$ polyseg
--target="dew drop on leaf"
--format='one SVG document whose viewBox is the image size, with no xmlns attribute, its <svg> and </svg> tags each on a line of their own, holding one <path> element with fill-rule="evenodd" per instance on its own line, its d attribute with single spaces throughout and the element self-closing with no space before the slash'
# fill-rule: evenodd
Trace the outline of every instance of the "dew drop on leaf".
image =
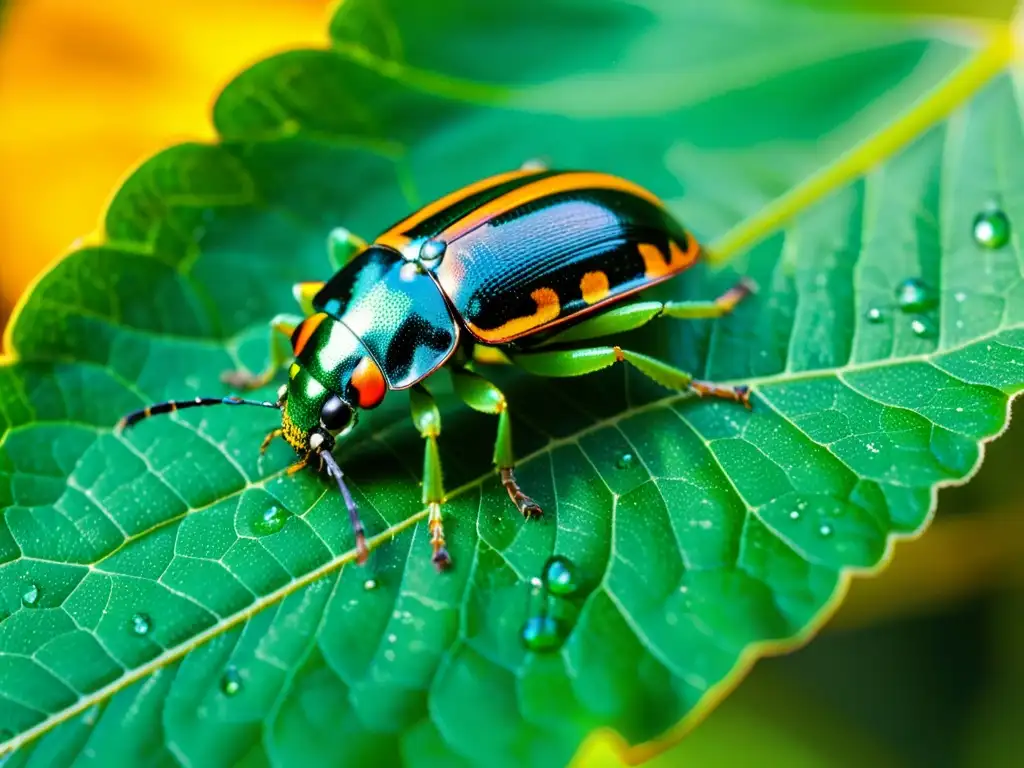
<svg viewBox="0 0 1024 768">
<path fill-rule="evenodd" d="M 819 532 L 822 537 L 829 537 L 833 534 L 833 530 L 831 526 L 827 524 L 824 524 L 819 527 Z"/>
<path fill-rule="evenodd" d="M 896 287 L 896 298 L 899 308 L 904 312 L 911 313 L 925 311 L 934 307 L 937 303 L 937 298 L 931 288 L 920 278 L 907 278 Z"/>
<path fill-rule="evenodd" d="M 23 605 L 27 607 L 35 607 L 38 603 L 40 595 L 40 588 L 34 583 L 29 583 L 24 586 L 21 597 Z"/>
<path fill-rule="evenodd" d="M 257 519 L 254 524 L 254 529 L 258 535 L 269 535 L 280 531 L 285 525 L 289 516 L 288 512 L 275 505 L 266 509 Z"/>
<path fill-rule="evenodd" d="M 363 585 L 364 591 L 373 591 L 378 587 L 378 583 L 376 579 L 373 578 L 369 578 L 364 581 Z"/>
<path fill-rule="evenodd" d="M 800 511 L 796 510 L 792 510 L 789 514 L 790 519 L 794 520 L 798 520 L 801 516 Z"/>
<path fill-rule="evenodd" d="M 990 209 L 980 212 L 974 219 L 972 230 L 975 241 L 983 247 L 990 249 L 997 249 L 1006 245 L 1010 237 L 1011 227 L 1009 219 L 1003 211 L 996 209 Z"/>
<path fill-rule="evenodd" d="M 570 560 L 562 556 L 553 556 L 546 562 L 543 573 L 543 582 L 551 594 L 559 596 L 567 596 L 573 594 L 577 588 L 575 576 L 575 568 Z"/>
<path fill-rule="evenodd" d="M 865 313 L 865 317 L 868 322 L 875 324 L 880 323 L 885 319 L 883 311 L 876 307 L 871 307 Z"/>
<path fill-rule="evenodd" d="M 635 463 L 635 458 L 632 453 L 627 452 L 620 455 L 617 460 L 615 465 L 617 468 L 622 470 L 630 468 Z"/>
<path fill-rule="evenodd" d="M 220 683 L 220 689 L 223 694 L 230 697 L 237 695 L 241 691 L 242 685 L 242 681 L 237 669 L 233 666 L 227 668 L 222 677 Z"/>
<path fill-rule="evenodd" d="M 136 636 L 145 636 L 152 630 L 152 620 L 146 613 L 137 613 L 132 616 L 130 624 L 131 630 Z"/>
<path fill-rule="evenodd" d="M 545 615 L 536 615 L 528 618 L 522 629 L 521 635 L 523 642 L 527 649 L 538 652 L 548 652 L 556 650 L 560 647 L 564 639 L 564 630 L 562 626 L 555 618 Z"/>
<path fill-rule="evenodd" d="M 934 337 L 934 327 L 930 322 L 922 318 L 915 318 L 911 323 L 911 329 L 915 335 L 925 338 Z"/>
</svg>

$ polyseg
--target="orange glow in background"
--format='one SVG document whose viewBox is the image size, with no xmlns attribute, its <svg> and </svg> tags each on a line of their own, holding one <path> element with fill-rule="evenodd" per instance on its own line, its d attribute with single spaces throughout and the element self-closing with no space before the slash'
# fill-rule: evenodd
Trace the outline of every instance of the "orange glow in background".
<svg viewBox="0 0 1024 768">
<path fill-rule="evenodd" d="M 94 232 L 114 191 L 134 167 L 163 148 L 181 141 L 214 138 L 209 114 L 218 91 L 239 71 L 272 53 L 297 46 L 325 45 L 330 0 L 100 0 L 10 0 L 0 27 L 0 172 L 4 187 L 0 200 L 0 329 L 30 281 L 67 251 L 74 240 Z"/>
</svg>

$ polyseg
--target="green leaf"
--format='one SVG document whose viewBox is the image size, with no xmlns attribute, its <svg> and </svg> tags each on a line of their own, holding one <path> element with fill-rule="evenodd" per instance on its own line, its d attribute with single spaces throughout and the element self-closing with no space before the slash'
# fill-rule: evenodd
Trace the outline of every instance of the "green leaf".
<svg viewBox="0 0 1024 768">
<path fill-rule="evenodd" d="M 1019 240 L 991 251 L 971 240 L 974 214 L 992 202 L 1020 223 L 1023 133 L 1012 71 L 994 77 L 1013 53 L 1004 27 L 958 29 L 897 15 L 874 17 L 747 0 L 702 4 L 560 0 L 476 4 L 346 0 L 331 23 L 331 48 L 287 52 L 253 66 L 223 91 L 213 111 L 222 144 L 174 146 L 137 169 L 109 206 L 104 241 L 69 254 L 23 302 L 8 339 L 18 358 L 0 369 L 0 611 L 0 723 L 17 765 L 111 764 L 564 764 L 591 730 L 608 726 L 636 745 L 697 720 L 760 654 L 803 643 L 835 607 L 852 572 L 880 565 L 894 537 L 917 534 L 927 523 L 937 486 L 964 480 L 980 463 L 981 444 L 1004 429 L 1009 398 L 1024 386 L 1024 297 Z M 355 567 L 345 509 L 325 477 L 285 475 L 290 452 L 278 445 L 260 462 L 256 449 L 274 417 L 224 408 L 184 412 L 115 436 L 110 429 L 124 412 L 156 400 L 222 393 L 221 371 L 266 363 L 266 321 L 292 307 L 290 283 L 327 276 L 326 233 L 339 224 L 368 236 L 436 195 L 533 157 L 623 174 L 658 192 L 712 249 L 717 268 L 690 273 L 658 295 L 708 299 L 747 273 L 763 290 L 720 322 L 661 323 L 632 336 L 629 345 L 714 379 L 752 384 L 754 411 L 668 393 L 626 371 L 556 383 L 500 372 L 512 409 L 521 483 L 548 511 L 540 523 L 519 520 L 488 466 L 494 420 L 444 403 L 441 447 L 451 499 L 445 518 L 454 571 L 435 574 L 417 482 L 423 448 L 397 395 L 338 453 L 377 548 L 370 570 Z M 566 643 L 557 653 L 528 654 L 519 642 L 530 582 L 553 551 L 573 559 L 582 585 Z M 897 284 L 918 276 L 933 288 L 939 306 L 921 318 L 894 308 Z M 288 515 L 274 533 L 260 523 L 272 506 Z"/>
</svg>

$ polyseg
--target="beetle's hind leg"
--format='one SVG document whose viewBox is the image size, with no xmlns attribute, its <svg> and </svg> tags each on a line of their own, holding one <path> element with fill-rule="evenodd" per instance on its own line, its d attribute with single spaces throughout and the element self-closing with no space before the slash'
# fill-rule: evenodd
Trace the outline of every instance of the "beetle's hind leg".
<svg viewBox="0 0 1024 768">
<path fill-rule="evenodd" d="M 542 509 L 535 501 L 525 494 L 519 486 L 514 475 L 515 460 L 512 445 L 511 426 L 506 397 L 497 387 L 480 375 L 461 368 L 451 368 L 451 374 L 455 392 L 458 397 L 470 407 L 480 412 L 498 416 L 498 426 L 493 458 L 494 463 L 499 470 L 501 481 L 512 501 L 523 516 L 529 518 L 542 516 Z"/>
<path fill-rule="evenodd" d="M 410 402 L 413 421 L 425 443 L 422 489 L 422 502 L 428 507 L 428 525 L 433 553 L 432 560 L 438 570 L 443 571 L 451 566 L 451 558 L 446 547 L 441 508 L 445 500 L 442 470 L 437 440 L 441 430 L 441 423 L 439 411 L 432 396 L 421 384 L 410 388 Z"/>
<path fill-rule="evenodd" d="M 730 314 L 743 299 L 756 292 L 756 284 L 748 278 L 744 278 L 714 301 L 673 302 L 643 301 L 616 307 L 586 320 L 544 341 L 540 346 L 582 341 L 635 330 L 660 317 L 679 319 L 716 319 Z"/>
<path fill-rule="evenodd" d="M 589 348 L 537 352 L 512 356 L 512 362 L 530 374 L 549 377 L 573 377 L 585 375 L 611 366 L 617 363 L 628 363 L 648 377 L 666 388 L 684 391 L 689 390 L 701 397 L 711 397 L 736 402 L 750 408 L 749 386 L 723 386 L 695 379 L 692 375 L 650 356 L 613 346 L 602 346 Z"/>
<path fill-rule="evenodd" d="M 274 317 L 270 324 L 270 360 L 267 368 L 259 374 L 254 374 L 247 371 L 228 371 L 222 374 L 221 380 L 230 386 L 242 390 L 259 389 L 272 381 L 274 377 L 291 359 L 292 352 L 289 340 L 296 327 L 303 321 L 301 317 L 283 314 Z"/>
</svg>

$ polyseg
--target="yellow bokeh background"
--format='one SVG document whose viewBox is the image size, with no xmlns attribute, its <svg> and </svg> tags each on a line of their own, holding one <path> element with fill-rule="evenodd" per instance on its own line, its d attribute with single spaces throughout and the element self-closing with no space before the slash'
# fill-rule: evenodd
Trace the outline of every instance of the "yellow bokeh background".
<svg viewBox="0 0 1024 768">
<path fill-rule="evenodd" d="M 73 241 L 94 231 L 110 197 L 128 172 L 146 158 L 176 141 L 213 138 L 210 114 L 215 94 L 244 67 L 274 52 L 302 45 L 324 45 L 330 0 L 99 0 L 10 0 L 0 30 L 0 171 L 4 192 L 0 199 L 0 325 L 32 279 L 69 249 Z"/>
</svg>

